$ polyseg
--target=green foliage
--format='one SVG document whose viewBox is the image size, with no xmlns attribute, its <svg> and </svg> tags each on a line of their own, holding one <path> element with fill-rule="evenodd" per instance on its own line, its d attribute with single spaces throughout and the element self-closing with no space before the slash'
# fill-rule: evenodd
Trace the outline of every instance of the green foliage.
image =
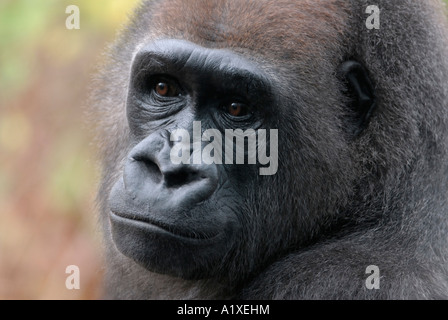
<svg viewBox="0 0 448 320">
<path fill-rule="evenodd" d="M 72 1 L 68 0 L 1 0 L 0 5 L 0 88 L 2 88 L 0 99 L 5 100 L 19 93 L 21 88 L 26 87 L 33 74 L 33 67 L 38 61 L 36 54 L 37 47 L 50 43 L 50 50 L 58 50 L 62 46 L 65 52 L 73 56 L 82 46 L 89 46 L 89 40 L 96 35 L 104 35 L 111 39 L 119 26 L 126 20 L 126 13 L 136 5 L 137 0 L 97 0 L 93 1 L 85 0 Z M 65 28 L 65 20 L 68 16 L 65 12 L 66 7 L 74 3 L 80 8 L 81 18 L 81 29 L 75 34 Z M 70 37 L 75 38 L 75 44 L 71 41 L 64 41 L 64 36 L 66 39 Z M 76 46 L 78 50 L 72 50 Z"/>
<path fill-rule="evenodd" d="M 50 1 L 45 2 L 29 0 L 21 0 L 17 1 L 9 0 L 0 4 L 0 87 L 4 90 L 3 94 L 8 94 L 10 97 L 17 87 L 25 84 L 30 75 L 31 64 L 29 58 L 34 43 L 44 31 L 48 22 L 47 16 L 52 13 Z"/>
</svg>

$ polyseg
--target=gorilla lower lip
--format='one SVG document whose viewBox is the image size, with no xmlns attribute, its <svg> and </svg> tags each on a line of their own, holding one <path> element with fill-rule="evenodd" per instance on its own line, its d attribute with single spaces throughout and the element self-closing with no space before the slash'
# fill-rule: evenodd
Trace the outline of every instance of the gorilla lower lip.
<svg viewBox="0 0 448 320">
<path fill-rule="evenodd" d="M 220 234 L 216 232 L 207 232 L 191 230 L 177 228 L 168 224 L 159 221 L 155 221 L 144 217 L 139 217 L 132 215 L 123 214 L 111 211 L 111 214 L 126 220 L 134 221 L 143 223 L 154 226 L 160 229 L 173 235 L 178 237 L 196 240 L 208 240 L 214 238 Z"/>
</svg>

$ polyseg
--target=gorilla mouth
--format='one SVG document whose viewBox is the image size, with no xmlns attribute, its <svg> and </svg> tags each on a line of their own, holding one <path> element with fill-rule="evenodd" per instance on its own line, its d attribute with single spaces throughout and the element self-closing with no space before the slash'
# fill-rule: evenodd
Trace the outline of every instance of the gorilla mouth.
<svg viewBox="0 0 448 320">
<path fill-rule="evenodd" d="M 133 221 L 142 223 L 153 226 L 163 231 L 171 234 L 178 237 L 183 238 L 195 240 L 209 240 L 214 238 L 218 236 L 220 232 L 210 232 L 200 231 L 176 227 L 162 222 L 153 220 L 148 218 L 134 215 L 130 215 L 111 211 L 111 215 L 122 219 L 128 220 L 129 222 Z"/>
</svg>

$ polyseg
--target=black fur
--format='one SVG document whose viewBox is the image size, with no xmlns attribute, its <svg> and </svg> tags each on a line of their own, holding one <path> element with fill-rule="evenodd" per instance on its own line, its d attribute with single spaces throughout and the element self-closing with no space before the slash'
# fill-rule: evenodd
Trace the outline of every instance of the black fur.
<svg viewBox="0 0 448 320">
<path fill-rule="evenodd" d="M 441 2 L 434 0 L 379 0 L 375 2 L 381 10 L 380 30 L 367 30 L 365 10 L 372 2 L 363 0 L 288 1 L 284 0 L 157 0 L 143 2 L 132 20 L 110 51 L 108 61 L 97 79 L 92 97 L 94 117 L 98 124 L 98 136 L 103 162 L 103 177 L 98 196 L 105 241 L 107 266 L 105 297 L 122 299 L 179 298 L 319 299 L 448 299 L 448 153 L 448 30 Z M 174 269 L 168 275 L 147 271 L 154 265 L 138 263 L 119 252 L 111 236 L 109 198 L 112 188 L 121 177 L 129 153 L 143 138 L 161 128 L 148 125 L 137 134 L 131 132 L 126 113 L 132 66 L 135 55 L 145 46 L 159 39 L 182 39 L 201 47 L 212 49 L 225 48 L 255 65 L 270 81 L 267 128 L 279 128 L 279 169 L 275 176 L 259 176 L 250 171 L 230 177 L 224 185 L 225 203 L 208 204 L 210 211 L 220 216 L 219 209 L 237 218 L 238 225 L 218 261 L 207 261 L 206 256 L 200 256 L 201 271 L 182 278 L 182 264 L 175 252 L 168 250 L 162 264 Z M 367 79 L 373 92 L 367 113 L 352 110 L 356 93 L 340 75 L 340 66 L 347 61 L 355 61 L 366 69 L 362 79 Z M 370 265 L 378 265 L 381 275 L 380 290 L 367 290 L 365 269 Z M 193 215 L 206 215 L 192 210 Z"/>
</svg>

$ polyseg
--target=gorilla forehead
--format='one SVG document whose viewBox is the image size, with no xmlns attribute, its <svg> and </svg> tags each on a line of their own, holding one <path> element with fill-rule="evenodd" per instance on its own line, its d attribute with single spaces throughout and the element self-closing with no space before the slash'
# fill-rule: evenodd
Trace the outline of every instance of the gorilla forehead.
<svg viewBox="0 0 448 320">
<path fill-rule="evenodd" d="M 167 63 L 175 65 L 180 69 L 191 69 L 197 72 L 204 72 L 208 69 L 212 69 L 221 73 L 231 75 L 237 71 L 240 75 L 254 75 L 260 73 L 256 65 L 227 49 L 212 49 L 204 48 L 185 40 L 164 39 L 152 41 L 141 49 L 137 57 L 140 56 L 142 61 L 140 61 L 136 68 L 141 68 L 140 64 L 155 64 L 162 65 Z"/>
<path fill-rule="evenodd" d="M 225 48 L 252 50 L 265 55 L 279 57 L 284 56 L 290 58 L 290 55 L 314 56 L 335 48 L 345 30 L 348 13 L 346 1 L 334 0 L 299 0 L 294 2 L 283 0 L 246 0 L 242 7 L 241 1 L 235 0 L 224 1 L 220 0 L 159 0 L 153 4 L 158 8 L 152 19 L 150 29 L 153 37 L 163 37 L 182 38 L 206 47 Z M 282 29 L 281 33 L 275 32 Z"/>
</svg>

